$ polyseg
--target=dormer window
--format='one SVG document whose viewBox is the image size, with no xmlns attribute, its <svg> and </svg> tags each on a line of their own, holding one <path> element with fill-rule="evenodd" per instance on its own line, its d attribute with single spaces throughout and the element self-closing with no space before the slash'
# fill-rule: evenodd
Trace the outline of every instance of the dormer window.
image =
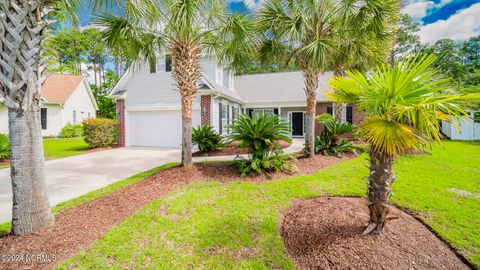
<svg viewBox="0 0 480 270">
<path fill-rule="evenodd" d="M 229 80 L 228 84 L 229 84 L 228 86 L 230 91 L 233 91 L 234 89 L 234 76 L 231 72 L 229 75 Z"/>
<path fill-rule="evenodd" d="M 223 85 L 223 69 L 222 65 L 218 64 L 216 66 L 215 80 L 217 84 Z"/>
<path fill-rule="evenodd" d="M 172 70 L 172 60 L 170 55 L 166 55 L 164 59 L 161 59 L 164 61 L 158 61 L 157 70 L 157 71 L 162 72 L 171 72 Z"/>
</svg>

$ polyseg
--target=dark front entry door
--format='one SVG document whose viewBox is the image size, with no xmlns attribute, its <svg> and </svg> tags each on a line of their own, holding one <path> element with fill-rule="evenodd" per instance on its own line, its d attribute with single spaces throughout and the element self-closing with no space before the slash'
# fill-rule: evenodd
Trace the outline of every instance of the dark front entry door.
<svg viewBox="0 0 480 270">
<path fill-rule="evenodd" d="M 293 112 L 292 115 L 292 136 L 303 136 L 303 126 L 304 122 L 303 117 L 304 117 L 302 112 Z"/>
</svg>

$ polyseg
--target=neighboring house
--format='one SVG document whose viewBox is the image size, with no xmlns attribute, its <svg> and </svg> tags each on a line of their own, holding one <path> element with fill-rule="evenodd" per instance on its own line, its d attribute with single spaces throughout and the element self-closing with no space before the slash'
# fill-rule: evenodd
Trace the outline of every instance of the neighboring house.
<svg viewBox="0 0 480 270">
<path fill-rule="evenodd" d="M 95 118 L 98 107 L 87 80 L 82 76 L 55 74 L 51 74 L 46 80 L 42 88 L 41 93 L 42 98 L 41 113 L 42 136 L 57 136 L 62 128 L 68 123 L 81 123 L 84 119 L 91 118 Z M 2 98 L 0 101 L 0 133 L 8 133 L 8 110 Z"/>
<path fill-rule="evenodd" d="M 220 65 L 206 57 L 201 57 L 200 62 L 202 70 L 202 76 L 198 83 L 198 93 L 193 106 L 192 125 L 210 124 L 218 132 L 225 135 L 229 132 L 228 125 L 232 123 L 237 115 L 261 112 L 278 114 L 291 125 L 291 137 L 303 137 L 305 133 L 306 98 L 303 77 L 300 72 L 290 72 L 249 75 L 235 77 Z M 110 97 L 117 100 L 117 113 L 119 125 L 120 145 L 133 146 L 147 146 L 180 147 L 182 127 L 180 95 L 175 88 L 175 83 L 171 75 L 171 62 L 168 57 L 157 59 L 157 67 L 151 67 L 146 64 L 134 70 L 128 69 L 110 93 Z M 326 113 L 333 113 L 332 103 L 325 97 L 324 92 L 328 90 L 327 80 L 331 77 L 332 73 L 322 75 L 317 97 L 317 114 Z M 343 120 L 354 123 L 359 123 L 360 119 L 355 107 L 345 105 Z M 322 131 L 322 125 L 317 123 L 315 128 L 317 135 Z"/>
<path fill-rule="evenodd" d="M 480 140 L 480 111 L 475 112 L 470 112 L 470 117 L 463 116 L 461 121 L 458 121 L 458 128 L 453 121 L 442 121 L 442 133 L 449 138 L 453 140 Z"/>
</svg>

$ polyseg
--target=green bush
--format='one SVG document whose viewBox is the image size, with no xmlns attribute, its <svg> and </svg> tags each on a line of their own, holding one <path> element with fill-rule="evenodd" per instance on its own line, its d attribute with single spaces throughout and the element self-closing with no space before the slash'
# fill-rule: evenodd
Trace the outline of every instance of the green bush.
<svg viewBox="0 0 480 270">
<path fill-rule="evenodd" d="M 94 119 L 88 119 L 83 121 L 84 137 L 85 141 L 92 147 L 105 147 L 115 145 L 117 142 L 117 136 L 118 132 L 116 127 L 117 123 L 114 119 L 99 118 Z"/>
<path fill-rule="evenodd" d="M 9 139 L 8 135 L 4 134 L 0 134 L 0 160 L 8 159 L 10 156 Z"/>
<path fill-rule="evenodd" d="M 221 149 L 226 145 L 226 143 L 221 135 L 214 131 L 214 129 L 209 125 L 202 125 L 192 129 L 192 140 L 194 145 L 198 145 L 200 152 L 206 152 Z"/>
<path fill-rule="evenodd" d="M 237 158 L 235 161 L 243 178 L 252 171 L 259 173 L 273 171 L 278 171 L 291 172 L 295 170 L 291 162 L 292 156 L 282 154 L 278 141 L 282 140 L 292 142 L 289 136 L 290 130 L 288 124 L 280 119 L 277 115 L 265 114 L 255 114 L 251 117 L 246 115 L 242 115 L 237 118 L 234 124 L 230 125 L 231 132 L 230 139 L 240 141 L 240 148 L 248 149 L 251 159 Z"/>
<path fill-rule="evenodd" d="M 83 128 L 82 124 L 74 124 L 68 123 L 68 124 L 64 126 L 60 132 L 59 136 L 63 138 L 74 138 L 83 136 Z"/>
<path fill-rule="evenodd" d="M 321 134 L 315 138 L 315 152 L 324 154 L 325 155 L 330 155 L 343 156 L 344 153 L 356 153 L 356 147 L 348 141 L 341 138 L 342 135 L 348 132 L 352 132 L 354 130 L 355 126 L 349 123 L 340 123 L 336 121 L 334 117 L 329 114 L 317 115 L 316 119 L 325 126 Z"/>
</svg>

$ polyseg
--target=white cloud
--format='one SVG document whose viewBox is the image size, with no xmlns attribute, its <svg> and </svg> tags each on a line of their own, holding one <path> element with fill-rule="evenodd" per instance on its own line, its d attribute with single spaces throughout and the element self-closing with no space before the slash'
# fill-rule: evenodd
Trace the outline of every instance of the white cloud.
<svg viewBox="0 0 480 270">
<path fill-rule="evenodd" d="M 402 8 L 401 12 L 404 13 L 409 14 L 413 19 L 418 21 L 425 17 L 428 13 L 428 11 L 432 9 L 436 6 L 434 1 L 421 1 L 419 2 L 415 2 L 407 4 L 406 6 Z"/>
<path fill-rule="evenodd" d="M 433 23 L 421 27 L 419 33 L 422 42 L 427 43 L 432 43 L 440 39 L 449 38 L 458 41 L 465 40 L 475 35 L 480 34 L 480 2 L 460 11 L 445 20 L 439 20 Z"/>
</svg>

